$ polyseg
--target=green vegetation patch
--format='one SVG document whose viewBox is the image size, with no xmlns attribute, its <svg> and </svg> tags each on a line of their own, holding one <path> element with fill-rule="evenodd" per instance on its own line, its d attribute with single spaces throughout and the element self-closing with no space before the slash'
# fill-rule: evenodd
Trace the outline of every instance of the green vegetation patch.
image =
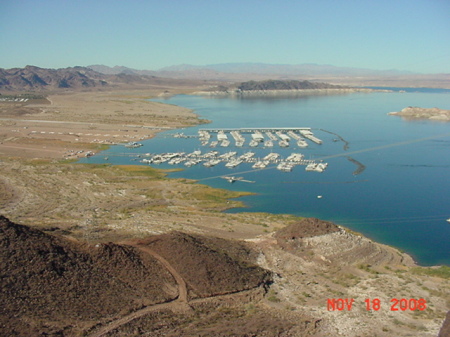
<svg viewBox="0 0 450 337">
<path fill-rule="evenodd" d="M 217 189 L 204 185 L 197 185 L 191 192 L 191 198 L 197 200 L 201 202 L 202 206 L 209 208 L 219 208 L 223 207 L 228 200 L 251 194 L 247 192 L 238 192 L 221 189 Z M 237 202 L 234 202 L 232 206 L 236 206 Z"/>
<path fill-rule="evenodd" d="M 161 179 L 165 177 L 167 173 L 162 170 L 156 169 L 149 166 L 137 165 L 117 165 L 113 167 L 120 169 L 123 173 L 134 176 L 144 176 L 153 178 L 157 179 Z"/>
<path fill-rule="evenodd" d="M 411 273 L 412 272 L 416 274 L 426 275 L 443 278 L 446 279 L 450 279 L 450 267 L 448 266 L 441 266 L 437 268 L 435 267 L 428 268 L 426 267 L 415 267 L 411 269 Z"/>
<path fill-rule="evenodd" d="M 43 95 L 30 93 L 14 94 L 10 94 L 2 95 L 0 92 L 0 98 L 11 99 L 45 99 L 47 98 Z"/>
</svg>

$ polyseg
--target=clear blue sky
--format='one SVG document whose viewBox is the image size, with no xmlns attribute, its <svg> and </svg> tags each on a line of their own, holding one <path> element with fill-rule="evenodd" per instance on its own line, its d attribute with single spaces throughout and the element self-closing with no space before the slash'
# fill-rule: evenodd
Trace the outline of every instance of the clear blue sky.
<svg viewBox="0 0 450 337">
<path fill-rule="evenodd" d="M 78 65 L 104 64 L 109 66 L 122 65 L 133 68 L 157 70 L 162 67 L 184 63 L 198 65 L 237 62 L 256 62 L 276 64 L 293 64 L 312 63 L 375 69 L 394 69 L 428 73 L 450 72 L 450 0 L 219 0 L 109 0 L 0 0 L 0 68 L 23 67 L 28 64 L 48 68 L 59 68 Z"/>
</svg>

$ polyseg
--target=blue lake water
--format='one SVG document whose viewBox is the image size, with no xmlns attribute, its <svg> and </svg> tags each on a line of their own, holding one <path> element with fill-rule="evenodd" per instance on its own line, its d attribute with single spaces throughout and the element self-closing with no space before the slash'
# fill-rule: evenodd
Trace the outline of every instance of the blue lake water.
<svg viewBox="0 0 450 337">
<path fill-rule="evenodd" d="M 409 253 L 422 265 L 450 264 L 450 223 L 446 222 L 450 215 L 450 123 L 431 121 L 406 121 L 396 116 L 386 115 L 392 111 L 398 111 L 408 106 L 450 108 L 450 90 L 426 89 L 387 93 L 356 93 L 344 95 L 316 96 L 289 98 L 210 98 L 182 95 L 158 101 L 190 108 L 201 117 L 212 121 L 212 123 L 182 130 L 163 132 L 153 139 L 142 142 L 144 146 L 136 149 L 114 146 L 101 154 L 81 161 L 94 163 L 103 162 L 106 155 L 112 164 L 138 164 L 133 157 L 120 154 L 176 152 L 190 152 L 199 149 L 207 153 L 211 148 L 201 146 L 197 138 L 172 138 L 172 134 L 181 131 L 188 135 L 196 135 L 199 128 L 286 127 L 311 127 L 315 135 L 324 141 L 322 145 L 311 143 L 304 149 L 292 147 L 284 149 L 276 146 L 272 149 L 242 147 L 235 148 L 233 138 L 229 148 L 214 148 L 222 153 L 232 150 L 241 154 L 251 149 L 260 158 L 273 151 L 285 157 L 294 152 L 300 152 L 308 159 L 322 159 L 330 164 L 324 173 L 306 172 L 303 166 L 297 166 L 289 173 L 278 171 L 273 164 L 264 170 L 253 170 L 250 164 L 242 164 L 233 169 L 226 168 L 223 163 L 209 169 L 200 165 L 189 168 L 179 165 L 184 171 L 171 173 L 170 177 L 191 178 L 210 186 L 257 193 L 251 196 L 241 198 L 247 208 L 227 210 L 230 212 L 258 212 L 289 213 L 301 216 L 312 216 L 331 221 L 360 232 L 377 241 L 397 247 Z M 241 176 L 255 184 L 239 182 L 232 184 L 218 177 L 222 175 Z M 366 167 L 360 174 L 354 174 L 358 167 L 349 158 L 359 162 Z M 348 142 L 348 149 L 337 138 L 336 133 Z M 167 164 L 160 164 L 160 168 L 174 168 Z M 247 145 L 250 138 L 247 134 Z"/>
</svg>

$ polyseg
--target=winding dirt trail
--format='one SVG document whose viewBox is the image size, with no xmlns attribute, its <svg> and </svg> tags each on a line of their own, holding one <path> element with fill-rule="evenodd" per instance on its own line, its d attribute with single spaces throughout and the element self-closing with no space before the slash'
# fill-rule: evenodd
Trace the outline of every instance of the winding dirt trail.
<svg viewBox="0 0 450 337">
<path fill-rule="evenodd" d="M 174 309 L 175 301 L 171 302 L 153 305 L 142 309 L 132 313 L 126 316 L 111 322 L 106 325 L 99 330 L 89 335 L 89 337 L 101 337 L 127 323 L 150 313 L 151 312 L 160 310 L 165 309 Z"/>
<path fill-rule="evenodd" d="M 172 275 L 178 284 L 179 294 L 176 299 L 169 302 L 152 305 L 134 312 L 128 315 L 113 321 L 107 324 L 98 330 L 86 335 L 90 337 L 101 337 L 127 323 L 144 316 L 152 312 L 164 309 L 168 309 L 174 312 L 191 312 L 192 309 L 188 303 L 205 303 L 217 300 L 224 300 L 250 298 L 257 296 L 261 291 L 261 286 L 232 293 L 212 296 L 204 298 L 199 298 L 189 301 L 186 282 L 182 277 L 165 258 L 146 246 L 138 245 L 133 245 L 142 251 L 149 254 L 158 260 Z"/>
<path fill-rule="evenodd" d="M 179 290 L 179 294 L 177 300 L 178 301 L 187 303 L 188 300 L 187 287 L 185 282 L 181 275 L 173 268 L 167 260 L 149 248 L 144 246 L 138 246 L 139 249 L 151 255 L 159 261 L 170 272 L 175 279 L 178 285 Z"/>
<path fill-rule="evenodd" d="M 97 331 L 89 335 L 91 337 L 100 337 L 110 332 L 131 321 L 146 315 L 149 313 L 163 309 L 169 309 L 175 311 L 179 311 L 186 312 L 191 310 L 188 304 L 188 296 L 186 283 L 182 277 L 170 264 L 166 259 L 149 248 L 138 244 L 136 247 L 142 251 L 149 254 L 159 261 L 172 275 L 178 284 L 178 296 L 175 300 L 165 303 L 157 304 L 149 306 L 116 320 L 109 323 Z"/>
</svg>

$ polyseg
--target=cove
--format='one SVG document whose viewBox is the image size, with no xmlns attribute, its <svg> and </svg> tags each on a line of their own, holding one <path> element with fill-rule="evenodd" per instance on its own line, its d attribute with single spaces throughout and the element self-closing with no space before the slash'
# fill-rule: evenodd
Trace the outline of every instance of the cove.
<svg viewBox="0 0 450 337">
<path fill-rule="evenodd" d="M 182 171 L 171 173 L 170 177 L 190 178 L 213 187 L 252 192 L 256 194 L 239 199 L 247 205 L 244 209 L 231 209 L 226 212 L 257 212 L 286 213 L 332 221 L 361 233 L 379 242 L 394 246 L 410 254 L 421 265 L 450 265 L 450 223 L 446 222 L 450 215 L 450 123 L 422 120 L 408 121 L 386 114 L 410 106 L 450 108 L 450 91 L 438 89 L 415 89 L 395 88 L 394 92 L 357 93 L 325 96 L 233 98 L 180 95 L 155 101 L 183 106 L 191 109 L 202 118 L 212 120 L 210 124 L 163 132 L 153 139 L 144 141 L 142 147 L 126 151 L 123 146 L 114 146 L 100 155 L 83 160 L 83 162 L 102 162 L 107 155 L 111 164 L 137 164 L 136 158 L 126 153 L 190 152 L 200 149 L 203 153 L 213 150 L 207 146 L 202 146 L 197 138 L 174 138 L 173 133 L 182 132 L 187 135 L 196 135 L 199 129 L 212 128 L 310 127 L 316 136 L 324 141 L 322 145 L 311 143 L 304 150 L 293 146 L 286 148 L 250 148 L 247 141 L 243 148 L 235 148 L 233 140 L 228 148 L 215 147 L 218 152 L 237 151 L 240 155 L 252 149 L 260 158 L 272 151 L 286 157 L 293 152 L 302 153 L 306 159 L 323 160 L 329 164 L 324 173 L 306 172 L 302 166 L 296 166 L 292 172 L 280 172 L 272 165 L 263 170 L 253 170 L 250 164 L 244 163 L 232 169 L 226 168 L 223 163 L 210 168 L 199 165 L 187 168 L 179 164 Z M 232 184 L 219 177 L 224 175 L 241 176 L 254 183 L 236 182 Z M 155 167 L 168 168 L 175 167 L 165 163 Z"/>
</svg>

